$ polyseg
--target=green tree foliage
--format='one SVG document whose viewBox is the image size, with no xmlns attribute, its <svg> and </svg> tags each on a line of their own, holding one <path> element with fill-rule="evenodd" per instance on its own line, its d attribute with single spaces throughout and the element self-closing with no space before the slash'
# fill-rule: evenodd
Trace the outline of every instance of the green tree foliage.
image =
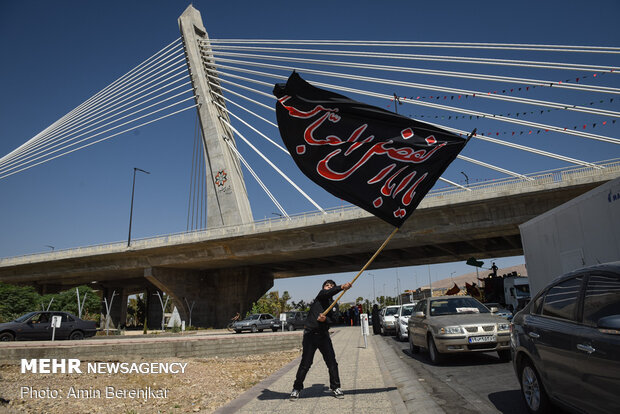
<svg viewBox="0 0 620 414">
<path fill-rule="evenodd" d="M 263 313 L 268 313 L 276 316 L 280 313 L 293 309 L 293 307 L 287 303 L 290 299 L 290 295 L 286 290 L 280 298 L 279 291 L 273 291 L 267 293 L 261 297 L 258 301 L 254 303 L 248 314 Z"/>
<path fill-rule="evenodd" d="M 9 321 L 27 312 L 41 310 L 48 310 L 48 305 L 50 311 L 65 311 L 78 315 L 78 311 L 76 287 L 56 294 L 50 294 L 40 295 L 31 287 L 24 287 L 16 286 L 0 283 L 0 321 Z M 100 296 L 88 286 L 78 286 L 81 300 L 84 300 L 84 295 L 86 292 L 86 298 L 82 312 L 82 319 L 98 320 L 101 308 Z"/>
<path fill-rule="evenodd" d="M 303 300 L 301 300 L 298 302 L 291 301 L 291 308 L 292 310 L 305 311 L 309 311 L 310 307 L 310 304 L 307 303 Z"/>
<path fill-rule="evenodd" d="M 38 301 L 40 297 L 33 287 L 27 287 L 15 286 L 3 283 L 0 283 L 0 322 L 7 322 L 16 318 L 25 313 L 39 309 Z"/>
</svg>

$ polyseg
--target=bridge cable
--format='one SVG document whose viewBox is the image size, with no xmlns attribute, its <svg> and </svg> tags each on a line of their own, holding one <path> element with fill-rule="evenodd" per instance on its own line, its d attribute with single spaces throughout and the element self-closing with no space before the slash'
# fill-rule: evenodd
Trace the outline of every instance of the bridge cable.
<svg viewBox="0 0 620 414">
<path fill-rule="evenodd" d="M 542 51 L 565 52 L 594 53 L 603 53 L 620 54 L 620 47 L 592 46 L 554 45 L 532 44 L 483 43 L 451 42 L 432 42 L 410 41 L 376 41 L 334 40 L 289 40 L 257 39 L 209 39 L 212 44 L 232 43 L 237 44 L 297 44 L 301 45 L 360 46 L 406 47 L 456 48 L 471 49 L 488 49 L 511 50 Z"/>
<path fill-rule="evenodd" d="M 248 170 L 259 184 L 261 187 L 276 206 L 285 217 L 290 220 L 290 217 L 284 209 L 258 176 L 244 158 L 239 152 L 235 146 L 228 137 L 224 137 L 224 140 L 229 147 L 235 154 Z M 235 132 L 247 142 L 243 136 L 239 132 L 235 130 L 231 127 Z M 220 120 L 226 123 L 225 119 L 220 116 Z"/>
<path fill-rule="evenodd" d="M 217 52 L 213 54 L 219 62 L 240 63 L 251 66 L 280 69 L 292 69 L 289 67 L 279 67 L 265 63 L 261 63 L 250 61 L 223 58 L 218 56 L 246 57 L 287 62 L 318 64 L 330 66 L 345 67 L 363 69 L 372 69 L 393 72 L 409 73 L 482 80 L 501 82 L 511 82 L 542 87 L 550 87 L 619 94 L 620 89 L 581 84 L 577 84 L 563 83 L 555 81 L 501 76 L 462 72 L 412 68 L 397 66 L 379 65 L 367 63 L 361 63 L 327 60 L 286 57 L 264 55 L 242 54 L 222 52 Z M 438 90 L 441 91 L 441 87 L 433 85 L 411 84 L 422 89 Z M 472 95 L 473 93 L 477 96 L 485 94 L 485 92 L 477 91 L 464 91 L 460 93 Z M 312 69 L 302 69 L 307 71 Z"/>
<path fill-rule="evenodd" d="M 209 43 L 209 47 L 217 53 L 221 50 L 286 53 L 318 55 L 327 55 L 348 57 L 379 58 L 394 60 L 407 60 L 432 61 L 455 63 L 463 63 L 520 67 L 529 67 L 534 68 L 597 72 L 616 73 L 620 72 L 620 67 L 614 66 L 605 66 L 586 64 L 555 62 L 522 60 L 506 59 L 493 59 L 459 56 L 435 55 L 392 53 L 383 52 L 334 50 L 328 49 L 309 49 L 293 48 L 246 46 L 242 46 L 220 45 Z M 205 44 L 208 42 L 201 42 Z"/>
</svg>

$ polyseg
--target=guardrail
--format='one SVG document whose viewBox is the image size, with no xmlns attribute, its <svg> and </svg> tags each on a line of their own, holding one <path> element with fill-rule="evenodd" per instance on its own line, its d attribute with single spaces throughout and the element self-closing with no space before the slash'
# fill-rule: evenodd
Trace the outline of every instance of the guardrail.
<svg viewBox="0 0 620 414">
<path fill-rule="evenodd" d="M 0 258 L 0 267 L 26 263 L 35 259 L 51 259 L 65 256 L 65 253 L 71 252 L 73 257 L 78 256 L 127 251 L 173 244 L 179 244 L 251 233 L 259 231 L 270 231 L 315 224 L 319 221 L 324 222 L 336 221 L 340 218 L 352 219 L 371 216 L 367 212 L 353 205 L 326 209 L 324 214 L 320 210 L 292 215 L 288 218 L 269 218 L 245 224 L 219 227 L 210 229 L 188 231 L 136 239 L 132 240 L 132 245 L 128 248 L 125 241 L 92 245 L 75 248 L 59 249 L 52 252 L 35 253 L 4 258 Z M 549 184 L 565 185 L 588 179 L 600 178 L 605 175 L 605 180 L 620 176 L 620 159 L 596 162 L 594 167 L 579 167 L 563 168 L 525 175 L 526 178 L 513 178 L 499 179 L 472 185 L 466 188 L 443 188 L 430 191 L 420 205 L 420 209 L 437 198 L 454 204 L 471 199 L 472 195 L 495 194 L 509 192 L 527 192 Z"/>
</svg>

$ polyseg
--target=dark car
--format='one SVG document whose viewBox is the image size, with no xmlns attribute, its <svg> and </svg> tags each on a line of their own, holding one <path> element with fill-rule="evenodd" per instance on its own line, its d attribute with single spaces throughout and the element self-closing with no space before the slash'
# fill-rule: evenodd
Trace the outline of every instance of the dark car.
<svg viewBox="0 0 620 414">
<path fill-rule="evenodd" d="M 54 339 L 65 339 L 78 340 L 88 337 L 94 336 L 96 332 L 96 322 L 82 320 L 75 316 L 66 312 L 52 311 L 38 311 L 28 313 L 10 322 L 0 324 L 0 341 L 27 340 L 51 340 L 53 329 L 51 326 L 52 316 L 61 316 L 61 325 L 55 329 Z"/>
<path fill-rule="evenodd" d="M 521 385 L 522 395 L 530 413 L 554 412 L 552 404 L 556 404 L 576 413 L 620 413 L 620 261 L 586 268 L 559 277 L 548 285 L 522 310 L 514 316 L 511 343 L 514 368 Z"/>
<path fill-rule="evenodd" d="M 270 329 L 274 330 L 272 324 L 274 321 L 273 315 L 269 314 L 252 314 L 243 320 L 234 322 L 232 327 L 236 333 L 240 333 L 244 330 L 248 330 L 252 332 L 261 332 L 265 329 Z"/>
<path fill-rule="evenodd" d="M 292 311 L 288 312 L 285 312 L 286 317 L 286 321 L 284 323 L 284 329 L 291 331 L 298 329 L 303 329 L 307 316 L 307 312 L 297 311 Z"/>
</svg>

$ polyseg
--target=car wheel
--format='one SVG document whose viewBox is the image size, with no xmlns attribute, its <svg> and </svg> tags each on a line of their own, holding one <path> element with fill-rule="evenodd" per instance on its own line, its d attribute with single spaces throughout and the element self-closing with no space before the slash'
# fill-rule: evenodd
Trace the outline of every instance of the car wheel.
<svg viewBox="0 0 620 414">
<path fill-rule="evenodd" d="M 252 333 L 254 333 L 258 332 L 257 326 L 256 325 L 252 325 L 251 330 Z"/>
<path fill-rule="evenodd" d="M 519 378 L 521 387 L 522 396 L 526 404 L 528 411 L 533 414 L 546 413 L 550 405 L 548 398 L 541 381 L 538 373 L 529 360 L 525 360 L 521 367 Z"/>
<path fill-rule="evenodd" d="M 440 365 L 443 361 L 445 359 L 444 357 L 437 349 L 433 339 L 431 335 L 429 335 L 428 338 L 427 343 L 428 341 L 428 346 L 429 358 L 432 364 L 436 365 Z"/>
<path fill-rule="evenodd" d="M 295 330 L 295 326 L 291 324 L 289 324 L 287 328 L 288 331 L 293 331 Z"/>
<path fill-rule="evenodd" d="M 4 333 L 0 333 L 0 341 L 14 341 L 15 339 L 14 335 L 10 332 L 2 332 Z"/>
<path fill-rule="evenodd" d="M 509 362 L 511 359 L 511 351 L 509 350 L 499 350 L 501 351 L 497 351 L 500 361 L 505 362 Z"/>
<path fill-rule="evenodd" d="M 73 331 L 70 335 L 69 339 L 72 340 L 80 340 L 84 339 L 84 335 L 82 331 Z"/>
<path fill-rule="evenodd" d="M 235 333 L 237 333 L 238 334 L 242 332 L 240 329 L 235 329 Z"/>
<path fill-rule="evenodd" d="M 409 349 L 411 354 L 416 354 L 420 352 L 420 347 L 413 344 L 412 339 L 410 334 L 409 338 L 408 343 L 409 341 Z"/>
</svg>

